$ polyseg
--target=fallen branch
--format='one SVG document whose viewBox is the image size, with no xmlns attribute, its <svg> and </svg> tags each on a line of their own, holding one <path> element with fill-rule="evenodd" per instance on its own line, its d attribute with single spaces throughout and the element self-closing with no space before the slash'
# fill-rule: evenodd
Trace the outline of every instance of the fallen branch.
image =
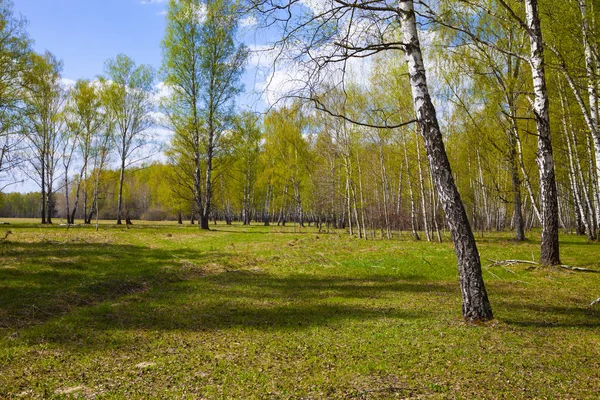
<svg viewBox="0 0 600 400">
<path fill-rule="evenodd" d="M 538 262 L 526 260 L 488 260 L 492 263 L 488 266 L 504 266 L 502 267 L 518 264 L 536 265 L 536 267 L 540 267 L 544 265 L 538 263 Z M 558 267 L 572 271 L 583 272 L 596 273 L 600 273 L 600 270 L 577 267 L 570 266 L 570 265 L 561 264 L 559 265 L 554 265 L 554 267 Z"/>
<path fill-rule="evenodd" d="M 600 273 L 600 270 L 589 269 L 580 267 L 575 267 L 567 265 L 556 265 L 559 267 L 570 270 L 574 271 L 587 272 L 596 273 Z"/>
<path fill-rule="evenodd" d="M 589 307 L 592 307 L 597 304 L 600 304 L 600 298 L 599 298 L 594 301 L 590 303 Z"/>
</svg>

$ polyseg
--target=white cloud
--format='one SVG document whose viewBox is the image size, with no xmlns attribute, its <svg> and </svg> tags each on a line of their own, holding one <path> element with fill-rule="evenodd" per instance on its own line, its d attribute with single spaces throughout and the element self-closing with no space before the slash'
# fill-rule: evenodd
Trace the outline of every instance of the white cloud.
<svg viewBox="0 0 600 400">
<path fill-rule="evenodd" d="M 250 52 L 248 62 L 249 66 L 260 67 L 272 67 L 274 62 L 279 54 L 280 50 L 269 45 L 252 45 L 252 44 L 248 46 Z"/>
<path fill-rule="evenodd" d="M 72 79 L 62 77 L 60 81 L 61 81 L 61 83 L 66 89 L 70 89 L 74 87 L 76 83 L 76 81 Z"/>
<path fill-rule="evenodd" d="M 257 21 L 255 17 L 253 16 L 248 16 L 248 17 L 241 19 L 239 23 L 240 27 L 252 27 L 256 25 L 257 25 Z"/>
<path fill-rule="evenodd" d="M 300 3 L 306 7 L 311 10 L 311 12 L 315 15 L 321 14 L 333 8 L 333 3 L 329 0 L 300 0 Z"/>
<path fill-rule="evenodd" d="M 159 105 L 162 100 L 167 98 L 171 96 L 173 92 L 173 89 L 164 82 L 159 82 L 155 87 L 155 93 L 153 97 L 153 102 L 157 105 Z"/>
</svg>

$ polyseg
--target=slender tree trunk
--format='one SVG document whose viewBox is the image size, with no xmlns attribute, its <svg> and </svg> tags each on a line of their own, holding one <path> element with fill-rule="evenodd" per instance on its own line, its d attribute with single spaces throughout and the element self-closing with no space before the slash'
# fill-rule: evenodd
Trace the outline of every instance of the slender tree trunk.
<svg viewBox="0 0 600 400">
<path fill-rule="evenodd" d="M 122 211 L 122 207 L 123 185 L 124 181 L 125 165 L 125 159 L 123 156 L 121 159 L 120 175 L 119 180 L 118 205 L 117 206 L 117 225 L 121 225 L 122 223 L 121 213 Z"/>
<path fill-rule="evenodd" d="M 65 207 L 66 213 L 67 225 L 73 224 L 72 223 L 69 212 L 70 212 L 69 196 L 69 192 L 68 171 L 68 167 L 66 167 L 65 170 Z"/>
<path fill-rule="evenodd" d="M 55 206 L 55 197 L 53 192 L 51 188 L 49 188 L 47 192 L 47 224 L 53 224 L 52 220 L 54 208 Z"/>
<path fill-rule="evenodd" d="M 270 198 L 272 190 L 272 188 L 270 184 L 268 184 L 267 188 L 267 192 L 265 198 L 264 210 L 263 212 L 264 226 L 269 226 L 270 224 Z"/>
<path fill-rule="evenodd" d="M 590 218 L 593 214 L 593 209 L 590 205 L 585 183 L 581 170 L 575 163 L 574 150 L 573 148 L 577 146 L 574 140 L 572 145 L 571 135 L 572 131 L 567 121 L 567 110 L 562 91 L 560 89 L 560 95 L 561 107 L 563 111 L 562 116 L 563 131 L 567 145 L 567 152 L 569 163 L 569 175 L 575 203 L 575 210 L 585 228 L 588 239 L 593 240 L 595 235 L 593 223 L 590 223 Z M 581 180 L 585 198 L 587 205 L 587 213 L 583 207 L 584 203 L 581 198 L 581 191 L 579 185 L 578 178 Z"/>
<path fill-rule="evenodd" d="M 483 201 L 483 214 L 482 218 L 483 222 L 482 227 L 482 231 L 491 231 L 491 223 L 492 213 L 490 209 L 489 204 L 486 187 L 484 180 L 484 178 L 481 160 L 481 155 L 478 148 L 476 150 L 476 156 L 479 179 L 477 183 L 477 189 L 481 194 Z"/>
<path fill-rule="evenodd" d="M 454 181 L 437 119 L 436 112 L 430 97 L 426 80 L 426 74 L 419 41 L 415 16 L 412 0 L 399 0 L 399 7 L 402 13 L 401 18 L 401 25 L 403 40 L 405 44 L 405 54 L 409 72 L 415 111 L 421 132 L 440 201 L 444 209 L 454 244 L 457 257 L 463 304 L 463 317 L 470 321 L 492 320 L 493 316 L 483 279 L 479 254 L 471 228 L 462 202 Z"/>
<path fill-rule="evenodd" d="M 84 155 L 84 163 L 80 172 L 75 193 L 75 198 L 73 207 L 70 218 L 72 223 L 74 224 L 75 218 L 80 197 L 80 193 L 82 184 L 83 184 L 84 196 L 84 215 L 87 208 L 87 172 L 86 174 L 87 168 L 87 156 Z M 85 215 L 84 218 L 85 221 Z"/>
<path fill-rule="evenodd" d="M 403 145 L 405 162 L 407 170 L 407 182 L 409 190 L 409 195 L 411 207 L 411 228 L 413 236 L 415 240 L 420 240 L 417 229 L 416 218 L 416 209 L 413 189 L 412 186 L 412 181 L 411 177 L 409 161 L 407 152 L 406 135 L 403 141 Z"/>
<path fill-rule="evenodd" d="M 584 45 L 585 64 L 588 84 L 587 86 L 589 102 L 589 123 L 590 131 L 594 140 L 595 150 L 595 160 L 596 164 L 595 175 L 596 187 L 600 187 L 600 151 L 600 134 L 598 108 L 598 66 L 593 56 L 594 50 L 590 38 L 590 30 L 588 17 L 586 0 L 578 0 L 579 7 L 582 20 L 581 26 Z M 596 216 L 597 223 L 600 223 L 600 202 L 597 201 L 594 211 Z M 596 197 L 600 196 L 597 192 Z"/>
<path fill-rule="evenodd" d="M 430 228 L 427 214 L 426 199 L 426 195 L 424 181 L 424 176 L 422 168 L 421 159 L 420 149 L 418 140 L 415 140 L 416 148 L 417 159 L 419 178 L 419 185 L 421 193 L 421 202 L 422 214 L 424 226 L 425 235 L 428 242 L 431 242 Z"/>
<path fill-rule="evenodd" d="M 430 187 L 432 188 L 431 193 L 432 215 L 433 224 L 434 224 L 436 232 L 438 242 L 442 244 L 442 238 L 441 233 L 437 219 L 437 210 L 438 206 L 437 199 L 436 195 L 433 189 L 434 187 L 433 178 L 430 168 L 429 170 L 429 175 Z"/>
<path fill-rule="evenodd" d="M 508 155 L 509 157 L 509 166 L 511 178 L 513 194 L 513 211 L 515 230 L 515 239 L 518 241 L 525 241 L 524 223 L 522 211 L 521 186 L 521 181 L 518 170 L 517 163 L 517 144 L 519 132 L 518 133 L 516 109 L 511 100 L 509 106 L 510 112 L 508 137 L 509 151 Z"/>
<path fill-rule="evenodd" d="M 523 152 L 520 138 L 517 134 L 515 137 L 518 159 L 519 164 L 521 171 L 523 175 L 523 182 L 527 191 L 533 212 L 533 213 L 537 220 L 541 225 L 542 221 L 542 216 L 540 211 L 537 205 L 537 203 L 529 176 L 525 167 Z"/>
<path fill-rule="evenodd" d="M 526 19 L 529 30 L 531 49 L 530 63 L 532 68 L 534 99 L 533 104 L 538 136 L 538 144 L 537 161 L 540 173 L 541 202 L 542 206 L 542 230 L 540 264 L 555 265 L 560 264 L 558 232 L 559 228 L 557 190 L 555 178 L 554 161 L 551 142 L 549 112 L 549 102 L 546 85 L 542 34 L 538 12 L 537 0 L 525 0 Z"/>
<path fill-rule="evenodd" d="M 214 134 L 212 124 L 209 128 L 209 142 L 207 154 L 206 176 L 205 179 L 205 190 L 204 207 L 201 211 L 200 220 L 200 225 L 201 229 L 205 230 L 209 230 L 209 223 L 211 207 L 212 193 L 212 173 L 213 153 L 214 151 L 213 146 Z"/>
<path fill-rule="evenodd" d="M 41 224 L 47 224 L 46 215 L 47 206 L 46 203 L 47 200 L 46 195 L 46 181 L 45 183 L 46 176 L 45 167 L 46 163 L 45 154 L 42 154 L 41 159 L 40 157 L 41 163 Z"/>
<path fill-rule="evenodd" d="M 91 221 L 93 217 L 95 208 L 97 204 L 98 194 L 98 189 L 94 188 L 92 203 L 90 206 L 89 212 L 87 215 L 86 224 L 91 224 Z M 84 209 L 84 213 L 88 212 Z"/>
<path fill-rule="evenodd" d="M 358 151 L 356 153 L 356 158 L 359 188 L 359 193 L 360 201 L 361 205 L 360 210 L 361 223 L 359 225 L 359 236 L 366 240 L 367 240 L 367 226 L 365 220 L 365 211 L 363 190 L 362 173 L 360 161 Z M 356 193 L 355 196 L 355 208 L 357 211 L 356 202 Z M 361 224 L 362 226 L 362 234 L 361 236 L 360 229 Z M 358 215 L 357 218 L 358 220 Z"/>
<path fill-rule="evenodd" d="M 382 177 L 383 204 L 384 217 L 386 236 L 389 241 L 391 238 L 391 233 L 389 213 L 388 207 L 389 205 L 389 186 L 388 182 L 383 149 L 383 145 L 381 142 L 379 148 L 380 162 L 380 166 Z"/>
</svg>

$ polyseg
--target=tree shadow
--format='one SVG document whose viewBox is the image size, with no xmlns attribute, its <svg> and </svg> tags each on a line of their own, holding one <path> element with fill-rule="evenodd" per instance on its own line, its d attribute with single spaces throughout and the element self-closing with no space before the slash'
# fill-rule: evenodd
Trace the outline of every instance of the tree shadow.
<svg viewBox="0 0 600 400">
<path fill-rule="evenodd" d="M 509 325 L 521 327 L 546 328 L 600 328 L 600 310 L 582 306 L 575 305 L 569 306 L 565 305 L 528 303 L 519 303 L 507 301 L 502 301 L 495 304 L 497 312 L 507 314 L 507 316 L 499 318 Z"/>
<path fill-rule="evenodd" d="M 0 248 L 0 329 L 10 331 L 43 325 L 52 325 L 48 330 L 43 326 L 34 335 L 43 335 L 45 339 L 67 344 L 73 341 L 73 337 L 64 333 L 62 324 L 71 324 L 90 337 L 85 341 L 103 342 L 102 336 L 106 331 L 135 329 L 204 331 L 245 327 L 255 329 L 290 329 L 327 324 L 345 319 L 389 318 L 414 319 L 427 317 L 427 311 L 384 307 L 377 304 L 377 300 L 399 293 L 429 293 L 450 294 L 456 291 L 453 286 L 428 282 L 417 276 L 408 276 L 379 274 L 362 279 L 344 276 L 293 274 L 282 277 L 267 273 L 253 262 L 244 265 L 243 256 L 234 252 L 177 250 L 172 252 L 131 245 L 48 241 L 39 243 L 19 243 L 6 244 Z M 242 260 L 240 268 L 232 264 L 232 260 Z"/>
</svg>

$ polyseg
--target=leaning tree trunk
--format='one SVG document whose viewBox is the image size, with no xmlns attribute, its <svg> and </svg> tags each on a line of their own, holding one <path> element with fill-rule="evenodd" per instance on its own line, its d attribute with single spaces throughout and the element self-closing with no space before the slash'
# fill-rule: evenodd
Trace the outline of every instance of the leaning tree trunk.
<svg viewBox="0 0 600 400">
<path fill-rule="evenodd" d="M 463 317 L 470 321 L 479 321 L 492 319 L 493 315 L 483 279 L 480 258 L 472 231 L 462 202 L 453 178 L 449 161 L 445 149 L 435 110 L 428 91 L 425 69 L 418 36 L 413 1 L 409 0 L 399 0 L 399 7 L 402 12 L 401 17 L 401 26 L 406 58 L 408 67 L 415 111 L 421 131 L 439 199 L 445 212 L 457 255 L 460 282 L 463 302 Z"/>
<path fill-rule="evenodd" d="M 549 103 L 546 85 L 542 35 L 538 11 L 537 0 L 526 0 L 525 4 L 527 24 L 530 38 L 531 50 L 531 57 L 530 61 L 533 78 L 534 102 L 533 104 L 538 136 L 538 143 L 537 160 L 540 176 L 542 215 L 542 230 L 540 264 L 555 265 L 560 264 L 558 232 L 559 228 L 557 191 L 550 131 L 549 108 Z"/>
</svg>

